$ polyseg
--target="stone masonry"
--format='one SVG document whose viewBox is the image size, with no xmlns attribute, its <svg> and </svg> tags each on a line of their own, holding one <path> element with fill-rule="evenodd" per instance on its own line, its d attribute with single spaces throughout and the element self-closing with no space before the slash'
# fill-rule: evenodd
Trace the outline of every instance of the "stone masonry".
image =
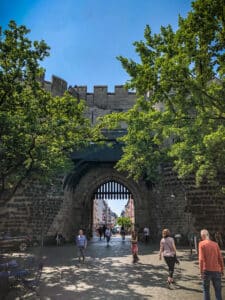
<svg viewBox="0 0 225 300">
<path fill-rule="evenodd" d="M 144 181 L 136 182 L 115 170 L 113 162 L 88 166 L 85 171 L 81 174 L 75 187 L 67 186 L 63 189 L 63 176 L 56 178 L 50 187 L 36 182 L 26 182 L 11 200 L 4 205 L 0 205 L 0 231 L 18 231 L 22 233 L 28 233 L 40 239 L 41 235 L 52 235 L 60 231 L 68 240 L 72 239 L 78 228 L 83 227 L 87 230 L 91 228 L 93 199 L 94 191 L 102 184 L 111 180 L 117 181 L 127 187 L 133 196 L 135 208 L 135 218 L 137 227 L 141 228 L 146 225 L 150 227 L 151 233 L 155 238 L 159 237 L 163 227 L 169 227 L 173 233 L 186 234 L 190 231 L 207 227 L 212 233 L 216 230 L 225 230 L 225 199 L 224 195 L 216 193 L 216 187 L 205 183 L 197 189 L 194 184 L 194 180 L 191 176 L 183 182 L 178 179 L 176 174 L 172 170 L 171 166 L 163 166 L 161 182 L 155 185 Z M 43 81 L 43 86 L 54 95 L 61 96 L 67 90 L 73 95 L 86 101 L 88 108 L 86 114 L 94 125 L 97 117 L 120 111 L 126 111 L 133 106 L 136 100 L 136 94 L 129 92 L 122 86 L 115 86 L 115 93 L 109 93 L 106 86 L 94 86 L 94 93 L 87 93 L 87 86 L 80 86 L 68 87 L 66 81 L 53 75 L 52 82 Z M 218 183 L 224 181 L 224 176 L 218 177 Z"/>
</svg>

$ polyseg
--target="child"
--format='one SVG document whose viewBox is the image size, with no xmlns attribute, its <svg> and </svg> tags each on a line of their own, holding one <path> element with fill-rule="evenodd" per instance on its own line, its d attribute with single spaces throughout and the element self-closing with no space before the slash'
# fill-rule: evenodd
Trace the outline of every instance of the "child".
<svg viewBox="0 0 225 300">
<path fill-rule="evenodd" d="M 137 243 L 138 239 L 136 231 L 133 230 L 131 234 L 131 249 L 133 257 L 133 263 L 134 263 L 138 262 L 139 258 L 138 257 L 138 247 Z"/>
<path fill-rule="evenodd" d="M 83 259 L 83 263 L 85 259 L 85 250 L 87 246 L 87 239 L 85 235 L 83 234 L 83 230 L 79 230 L 78 236 L 76 238 L 76 243 L 78 250 L 79 263 L 81 260 L 81 256 Z"/>
</svg>

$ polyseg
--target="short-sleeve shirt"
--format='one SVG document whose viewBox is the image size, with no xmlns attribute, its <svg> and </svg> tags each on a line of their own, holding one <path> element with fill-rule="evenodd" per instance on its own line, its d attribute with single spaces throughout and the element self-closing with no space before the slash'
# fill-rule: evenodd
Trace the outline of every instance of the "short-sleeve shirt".
<svg viewBox="0 0 225 300">
<path fill-rule="evenodd" d="M 160 242 L 160 247 L 162 250 L 163 256 L 169 257 L 173 257 L 175 255 L 174 246 L 173 248 L 174 241 L 175 240 L 171 237 L 165 237 L 167 238 L 162 238 Z"/>
<path fill-rule="evenodd" d="M 76 239 L 76 243 L 78 247 L 85 247 L 87 240 L 85 235 L 78 235 Z"/>
</svg>

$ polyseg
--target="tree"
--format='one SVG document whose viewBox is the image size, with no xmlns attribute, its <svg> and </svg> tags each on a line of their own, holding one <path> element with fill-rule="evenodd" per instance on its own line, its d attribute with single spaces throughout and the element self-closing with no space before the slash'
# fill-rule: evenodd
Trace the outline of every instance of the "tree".
<svg viewBox="0 0 225 300">
<path fill-rule="evenodd" d="M 84 116 L 85 103 L 73 97 L 67 92 L 63 97 L 52 97 L 49 93 L 44 90 L 41 80 L 44 70 L 40 67 L 39 62 L 49 55 L 49 48 L 44 41 L 36 42 L 38 41 L 31 42 L 27 37 L 29 30 L 24 26 L 17 26 L 15 22 L 11 21 L 8 28 L 0 37 L 0 199 L 4 202 L 10 198 L 25 179 L 30 179 L 47 180 L 53 177 L 56 172 L 60 172 L 69 166 L 69 155 L 73 148 L 79 145 L 84 141 L 90 138 L 91 132 L 88 120 Z"/>
<path fill-rule="evenodd" d="M 120 217 L 118 218 L 117 219 L 117 224 L 124 227 L 125 228 L 130 228 L 132 224 L 131 219 L 128 217 Z"/>
<path fill-rule="evenodd" d="M 171 26 L 161 27 L 160 33 L 152 34 L 150 27 L 146 26 L 144 34 L 145 41 L 134 42 L 135 49 L 140 57 L 140 63 L 120 56 L 118 58 L 132 79 L 126 84 L 128 88 L 136 90 L 139 98 L 136 104 L 129 112 L 116 115 L 109 116 L 103 120 L 103 126 L 116 127 L 124 120 L 127 124 L 127 134 L 121 139 L 124 144 L 124 154 L 117 166 L 120 170 L 127 171 L 133 178 L 147 177 L 153 179 L 157 176 L 159 164 L 164 161 L 171 161 L 180 177 L 184 177 L 190 174 L 195 174 L 197 185 L 204 179 L 211 181 L 215 180 L 218 174 L 224 171 L 225 165 L 225 40 L 225 8 L 223 0 L 198 0 L 192 3 L 192 9 L 186 18 L 179 18 L 179 27 L 175 33 Z"/>
</svg>

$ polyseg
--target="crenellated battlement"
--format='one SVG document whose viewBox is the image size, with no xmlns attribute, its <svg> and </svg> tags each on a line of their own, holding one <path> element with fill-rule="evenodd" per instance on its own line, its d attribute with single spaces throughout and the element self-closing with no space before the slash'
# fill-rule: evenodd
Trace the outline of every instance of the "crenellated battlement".
<svg viewBox="0 0 225 300">
<path fill-rule="evenodd" d="M 69 86 L 68 88 L 68 83 L 63 79 L 57 76 L 53 75 L 51 81 L 45 81 L 44 79 L 44 87 L 49 91 L 55 96 L 62 96 L 66 90 L 70 91 L 72 95 L 73 94 L 77 96 L 78 95 L 82 98 L 86 100 L 90 100 L 92 98 L 96 100 L 98 98 L 104 98 L 109 96 L 111 99 L 109 100 L 115 100 L 119 98 L 123 98 L 132 99 L 136 98 L 136 94 L 137 93 L 128 91 L 124 86 L 125 85 L 115 85 L 114 90 L 114 92 L 109 92 L 108 90 L 108 86 L 106 85 L 100 85 L 94 86 L 94 92 L 88 92 L 87 87 L 86 85 L 80 86 L 75 85 L 73 86 Z"/>
<path fill-rule="evenodd" d="M 119 96 L 120 95 L 133 95 L 136 93 L 134 92 L 130 92 L 126 89 L 125 89 L 124 85 L 115 85 L 114 90 L 114 92 L 108 92 L 108 86 L 106 85 L 100 85 L 94 86 L 94 92 L 92 93 L 88 92 L 87 87 L 86 85 L 80 86 L 74 85 L 73 87 L 71 86 L 68 87 L 68 82 L 63 79 L 57 76 L 53 75 L 52 74 L 52 79 L 53 80 L 49 81 L 44 80 L 44 85 L 46 89 L 52 92 L 52 94 L 61 96 L 67 89 L 71 89 L 76 91 L 81 94 L 89 94 L 89 95 L 93 94 L 100 95 L 104 95 L 108 94 L 110 95 L 115 94 Z"/>
<path fill-rule="evenodd" d="M 136 92 L 130 92 L 122 85 L 116 85 L 113 92 L 108 92 L 108 86 L 104 85 L 99 85 L 95 86 L 92 93 L 88 92 L 86 85 L 82 86 L 68 86 L 68 84 L 65 80 L 53 75 L 52 77 L 52 81 L 44 81 L 44 85 L 45 89 L 49 91 L 54 96 L 62 96 L 67 89 L 74 97 L 85 100 L 88 107 L 87 116 L 91 119 L 92 123 L 95 123 L 97 117 L 114 112 L 126 111 L 133 107 L 136 101 Z"/>
</svg>

